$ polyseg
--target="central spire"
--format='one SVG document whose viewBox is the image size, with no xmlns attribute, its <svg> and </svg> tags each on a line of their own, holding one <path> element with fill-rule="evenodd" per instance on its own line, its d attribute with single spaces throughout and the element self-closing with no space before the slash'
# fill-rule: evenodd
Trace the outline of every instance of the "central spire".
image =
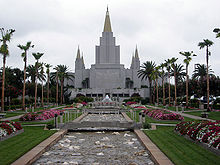
<svg viewBox="0 0 220 165">
<path fill-rule="evenodd" d="M 104 28 L 104 32 L 112 32 L 110 20 L 109 14 L 108 7 L 107 8 L 105 20 Z"/>
</svg>

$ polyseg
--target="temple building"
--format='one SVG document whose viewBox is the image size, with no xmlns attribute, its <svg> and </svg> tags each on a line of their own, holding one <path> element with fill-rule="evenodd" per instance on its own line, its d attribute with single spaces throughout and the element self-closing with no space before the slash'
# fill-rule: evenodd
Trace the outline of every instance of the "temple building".
<svg viewBox="0 0 220 165">
<path fill-rule="evenodd" d="M 85 66 L 83 56 L 78 46 L 78 48 L 75 63 L 75 73 L 72 73 L 75 77 L 74 81 L 70 82 L 69 80 L 68 84 L 74 86 L 74 88 L 68 90 L 69 94 L 71 91 L 71 98 L 73 98 L 80 93 L 86 95 L 86 96 L 95 98 L 96 100 L 100 100 L 106 96 L 104 95 L 108 95 L 111 99 L 121 101 L 126 98 L 130 97 L 133 93 L 139 93 L 140 96 L 145 97 L 149 97 L 149 89 L 141 87 L 148 86 L 148 82 L 145 80 L 141 81 L 141 78 L 138 78 L 137 73 L 140 68 L 140 60 L 138 52 L 137 45 L 134 54 L 132 57 L 130 69 L 126 69 L 123 64 L 120 63 L 120 46 L 116 45 L 115 38 L 113 35 L 110 19 L 109 12 L 107 8 L 105 19 L 102 35 L 100 38 L 100 44 L 95 47 L 95 64 L 92 64 L 90 69 L 86 69 Z"/>
</svg>

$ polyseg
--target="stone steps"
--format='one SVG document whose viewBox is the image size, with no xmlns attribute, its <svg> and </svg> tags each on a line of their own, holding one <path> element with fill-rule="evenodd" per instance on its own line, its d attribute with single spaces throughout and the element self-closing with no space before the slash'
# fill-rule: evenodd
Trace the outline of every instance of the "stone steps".
<svg viewBox="0 0 220 165">
<path fill-rule="evenodd" d="M 84 129 L 89 130 L 94 130 L 94 127 L 97 130 L 105 128 L 108 128 L 108 130 L 111 130 L 111 128 L 115 130 L 117 128 L 123 128 L 127 129 L 132 130 L 135 128 L 140 128 L 141 126 L 141 124 L 132 122 L 114 121 L 96 121 L 98 122 L 92 121 L 84 121 L 80 122 L 71 122 L 64 124 L 66 125 L 61 125 L 59 126 L 63 129 L 74 130 Z"/>
</svg>

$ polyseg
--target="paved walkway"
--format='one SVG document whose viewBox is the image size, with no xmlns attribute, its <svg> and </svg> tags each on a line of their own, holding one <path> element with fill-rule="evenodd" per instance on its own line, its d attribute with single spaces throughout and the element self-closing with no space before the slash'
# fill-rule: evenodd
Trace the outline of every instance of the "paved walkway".
<svg viewBox="0 0 220 165">
<path fill-rule="evenodd" d="M 204 118 L 197 116 L 184 113 L 180 112 L 173 111 L 158 107 L 148 105 L 148 106 L 156 109 L 160 109 L 164 110 L 178 114 L 182 115 L 182 116 L 194 119 L 199 120 L 206 120 L 210 121 L 215 122 L 215 120 Z"/>
</svg>

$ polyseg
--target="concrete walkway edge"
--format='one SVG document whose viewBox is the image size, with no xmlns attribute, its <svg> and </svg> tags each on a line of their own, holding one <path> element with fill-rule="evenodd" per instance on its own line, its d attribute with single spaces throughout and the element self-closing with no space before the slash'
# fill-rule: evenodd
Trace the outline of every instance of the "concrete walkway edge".
<svg viewBox="0 0 220 165">
<path fill-rule="evenodd" d="M 134 132 L 138 137 L 139 139 L 146 148 L 150 153 L 151 157 L 156 164 L 161 165 L 174 165 L 170 159 L 156 146 L 144 132 L 138 129 L 135 129 Z M 125 118 L 128 121 L 132 121 L 127 115 L 127 114 L 123 112 L 122 114 Z"/>
<path fill-rule="evenodd" d="M 88 115 L 88 112 L 87 112 L 85 113 L 84 113 L 72 121 L 73 122 L 78 122 L 84 118 L 84 117 Z"/>
<path fill-rule="evenodd" d="M 142 143 L 147 149 L 149 151 L 152 158 L 156 164 L 161 165 L 174 165 L 170 159 L 157 147 L 143 131 L 139 130 L 134 130 L 134 132 L 138 137 L 139 139 Z"/>
<path fill-rule="evenodd" d="M 67 132 L 67 130 L 59 130 L 59 131 L 55 133 L 45 140 L 32 149 L 21 157 L 11 164 L 12 165 L 30 165 L 38 159 L 42 154 L 44 152 L 51 146 L 54 144 L 64 136 Z"/>
</svg>

